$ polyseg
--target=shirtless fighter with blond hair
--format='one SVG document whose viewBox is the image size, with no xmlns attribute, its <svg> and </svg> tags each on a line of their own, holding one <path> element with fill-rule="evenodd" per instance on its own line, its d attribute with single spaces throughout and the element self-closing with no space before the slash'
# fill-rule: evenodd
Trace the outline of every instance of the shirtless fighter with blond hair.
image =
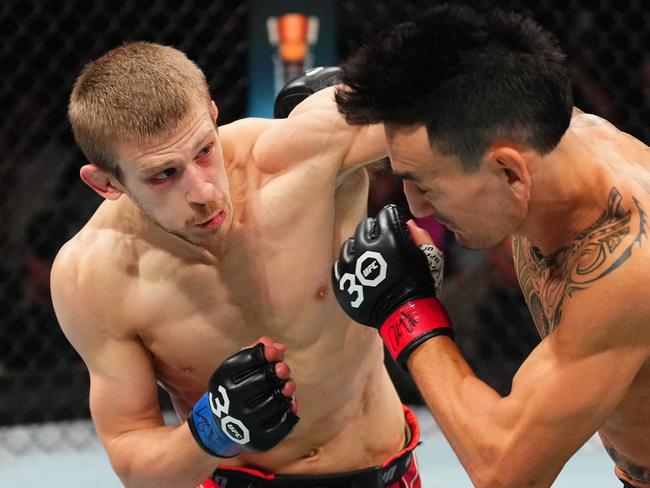
<svg viewBox="0 0 650 488">
<path fill-rule="evenodd" d="M 81 168 L 81 179 L 105 199 L 84 228 L 59 251 L 52 273 L 52 297 L 62 329 L 87 364 L 91 377 L 90 404 L 94 422 L 116 472 L 127 487 L 193 487 L 202 482 L 227 488 L 252 487 L 398 486 L 402 479 L 419 486 L 412 450 L 419 438 L 413 415 L 403 409 L 383 364 L 383 345 L 372 331 L 357 326 L 341 312 L 329 286 L 329 269 L 344 236 L 366 215 L 368 178 L 361 166 L 386 155 L 382 126 L 349 126 L 337 112 L 332 89 L 325 89 L 306 99 L 284 120 L 245 119 L 216 129 L 217 107 L 211 100 L 204 74 L 178 50 L 150 43 L 130 43 L 116 48 L 84 68 L 70 97 L 69 115 L 76 139 L 90 162 Z M 181 422 L 179 426 L 164 426 L 157 396 L 156 383 L 168 390 Z M 302 82 L 317 85 L 319 72 L 312 72 Z M 295 416 L 294 379 L 301 421 Z"/>
</svg>

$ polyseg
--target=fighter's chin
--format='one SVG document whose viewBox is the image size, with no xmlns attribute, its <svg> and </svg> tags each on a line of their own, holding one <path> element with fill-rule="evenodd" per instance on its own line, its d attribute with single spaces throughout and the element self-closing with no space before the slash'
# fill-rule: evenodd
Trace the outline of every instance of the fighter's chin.
<svg viewBox="0 0 650 488">
<path fill-rule="evenodd" d="M 224 223 L 217 228 L 210 231 L 188 232 L 185 237 L 188 241 L 200 246 L 207 247 L 218 244 L 224 240 L 229 233 L 230 229 L 229 223 Z"/>
<path fill-rule="evenodd" d="M 454 235 L 456 240 L 460 246 L 466 249 L 472 250 L 476 250 L 489 248 L 494 246 L 500 242 L 499 240 L 493 241 L 495 240 L 484 237 L 470 236 L 465 234 L 461 231 L 454 231 Z"/>
<path fill-rule="evenodd" d="M 161 226 L 164 230 L 188 243 L 196 246 L 208 248 L 217 245 L 224 240 L 229 230 L 229 226 L 222 225 L 213 230 L 208 231 L 191 228 L 190 229 L 176 230 L 167 227 Z"/>
</svg>

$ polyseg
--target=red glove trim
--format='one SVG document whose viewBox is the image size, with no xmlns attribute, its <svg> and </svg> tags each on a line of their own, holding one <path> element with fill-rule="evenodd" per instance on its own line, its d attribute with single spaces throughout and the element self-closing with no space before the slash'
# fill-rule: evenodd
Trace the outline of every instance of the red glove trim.
<svg viewBox="0 0 650 488">
<path fill-rule="evenodd" d="M 409 301 L 394 311 L 383 323 L 379 330 L 386 346 L 392 357 L 396 360 L 405 347 L 419 337 L 433 330 L 442 328 L 451 329 L 452 325 L 446 311 L 441 303 L 436 298 L 426 297 Z"/>
</svg>

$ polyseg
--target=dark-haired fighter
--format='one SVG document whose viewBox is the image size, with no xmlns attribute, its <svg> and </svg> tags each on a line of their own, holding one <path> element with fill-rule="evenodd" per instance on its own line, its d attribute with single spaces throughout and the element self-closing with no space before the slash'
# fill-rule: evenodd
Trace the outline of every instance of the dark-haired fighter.
<svg viewBox="0 0 650 488">
<path fill-rule="evenodd" d="M 391 351 L 408 366 L 431 410 L 477 487 L 549 487 L 570 456 L 597 431 L 616 465 L 615 473 L 628 487 L 650 488 L 650 304 L 646 283 L 650 268 L 647 213 L 650 208 L 650 151 L 647 146 L 598 117 L 572 110 L 572 95 L 563 55 L 553 37 L 531 20 L 497 11 L 483 17 L 470 9 L 445 6 L 431 11 L 416 21 L 399 25 L 364 47 L 343 66 L 344 87 L 338 93 L 339 108 L 349 122 L 363 124 L 384 123 L 392 169 L 401 177 L 414 216 L 434 215 L 451 230 L 462 245 L 472 248 L 489 247 L 514 234 L 513 254 L 520 284 L 543 340 L 518 370 L 509 395 L 503 398 L 475 377 L 452 340 L 451 325 L 424 276 L 427 263 L 413 255 L 413 245 L 395 213 L 387 208 L 377 220 L 361 224 L 353 240 L 344 247 L 336 269 L 335 285 L 340 301 L 355 320 L 379 328 Z M 373 264 L 367 257 L 381 255 L 388 270 L 380 286 L 372 274 L 350 289 L 360 259 L 362 270 Z M 416 244 L 430 242 L 426 233 L 409 223 Z"/>
</svg>

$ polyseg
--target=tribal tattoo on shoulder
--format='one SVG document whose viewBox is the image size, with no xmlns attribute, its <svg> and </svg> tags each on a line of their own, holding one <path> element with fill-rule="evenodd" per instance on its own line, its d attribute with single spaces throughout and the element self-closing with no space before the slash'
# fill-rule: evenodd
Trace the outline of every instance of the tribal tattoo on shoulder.
<svg viewBox="0 0 650 488">
<path fill-rule="evenodd" d="M 517 273 L 522 291 L 540 335 L 544 337 L 551 333 L 561 321 L 563 303 L 576 292 L 585 289 L 600 279 L 614 271 L 630 258 L 633 247 L 642 243 L 642 238 L 646 237 L 646 229 L 647 221 L 645 212 L 636 198 L 631 198 L 639 216 L 639 230 L 631 230 L 632 210 L 623 208 L 621 195 L 617 188 L 613 187 L 609 195 L 607 208 L 595 222 L 576 237 L 573 242 L 562 247 L 546 258 L 524 238 L 520 237 L 513 239 L 513 254 Z M 624 239 L 632 234 L 635 236 L 632 242 Z"/>
</svg>

